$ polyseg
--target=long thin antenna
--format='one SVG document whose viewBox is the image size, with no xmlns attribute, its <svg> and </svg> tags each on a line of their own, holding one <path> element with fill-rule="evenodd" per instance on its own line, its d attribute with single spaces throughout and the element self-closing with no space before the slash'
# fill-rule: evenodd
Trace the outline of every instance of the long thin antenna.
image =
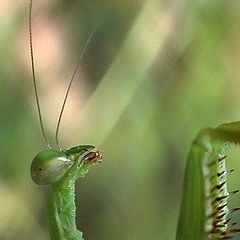
<svg viewBox="0 0 240 240">
<path fill-rule="evenodd" d="M 33 83 L 35 95 L 37 107 L 39 118 L 41 129 L 42 133 L 46 143 L 47 147 L 50 147 L 50 145 L 48 141 L 46 136 L 42 119 L 40 105 L 37 88 L 35 73 L 34 56 L 33 48 L 32 31 L 32 8 L 33 2 L 34 1 L 30 0 L 29 11 L 29 31 L 30 49 L 31 61 L 32 71 Z"/>
<path fill-rule="evenodd" d="M 95 27 L 89 36 L 82 51 L 81 52 L 78 63 L 77 64 L 75 67 L 74 71 L 70 80 L 68 86 L 64 99 L 61 110 L 59 116 L 57 124 L 55 137 L 57 146 L 59 147 L 59 144 L 58 135 L 61 121 L 64 109 L 65 109 L 66 102 L 71 88 L 73 81 L 78 70 L 81 65 L 81 61 L 85 53 L 94 34 L 99 25 L 96 27 Z"/>
</svg>

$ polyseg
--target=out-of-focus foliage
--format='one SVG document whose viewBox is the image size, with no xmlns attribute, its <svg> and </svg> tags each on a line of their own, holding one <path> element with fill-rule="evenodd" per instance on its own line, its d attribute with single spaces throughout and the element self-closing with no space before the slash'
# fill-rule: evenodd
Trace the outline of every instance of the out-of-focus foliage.
<svg viewBox="0 0 240 240">
<path fill-rule="evenodd" d="M 93 169 L 89 175 L 78 183 L 77 201 L 78 207 L 78 224 L 88 240 L 112 239 L 117 240 L 154 239 L 174 239 L 178 217 L 185 160 L 192 139 L 201 128 L 240 119 L 239 107 L 239 54 L 240 30 L 238 25 L 240 18 L 240 2 L 219 0 L 207 1 L 161 0 L 101 1 L 54 0 L 50 1 L 34 1 L 33 28 L 37 77 L 42 105 L 44 123 L 53 143 L 57 118 L 69 78 L 86 39 L 95 26 L 100 25 L 84 59 L 82 66 L 74 83 L 60 130 L 60 141 L 63 148 L 85 143 L 96 144 L 105 150 L 103 164 Z M 39 127 L 31 79 L 27 26 L 28 14 L 28 1 L 19 0 L 13 1 L 1 0 L 0 9 L 0 180 L 0 239 L 42 240 L 48 238 L 45 211 L 48 188 L 35 185 L 31 180 L 29 168 L 34 155 L 45 146 Z M 238 170 L 232 177 L 232 182 L 228 189 L 238 187 L 239 169 L 237 152 L 232 154 L 230 164 Z M 234 206 L 239 206 L 239 198 L 236 196 Z M 236 215 L 236 220 L 240 221 L 240 217 Z"/>
</svg>

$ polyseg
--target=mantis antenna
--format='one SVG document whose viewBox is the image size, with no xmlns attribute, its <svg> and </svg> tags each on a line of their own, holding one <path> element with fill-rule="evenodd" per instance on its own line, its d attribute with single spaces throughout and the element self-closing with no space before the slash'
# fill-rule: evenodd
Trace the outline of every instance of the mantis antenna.
<svg viewBox="0 0 240 240">
<path fill-rule="evenodd" d="M 70 90 L 76 74 L 78 70 L 81 65 L 81 60 L 82 60 L 85 53 L 93 36 L 97 29 L 99 25 L 97 25 L 92 31 L 87 40 L 84 47 L 83 48 L 80 54 L 79 60 L 76 66 L 75 67 L 74 71 L 71 78 L 70 79 L 67 89 L 62 106 L 57 123 L 56 130 L 55 138 L 57 146 L 59 147 L 59 142 L 58 138 L 60 125 L 64 109 L 65 109 L 66 102 L 69 95 Z"/>
<path fill-rule="evenodd" d="M 33 82 L 34 90 L 36 101 L 39 118 L 41 129 L 42 133 L 46 143 L 47 147 L 50 147 L 50 145 L 47 139 L 43 123 L 41 112 L 40 103 L 37 88 L 35 73 L 34 55 L 33 47 L 32 32 L 32 0 L 30 0 L 29 13 L 29 31 L 30 49 L 31 60 L 32 72 Z"/>
<path fill-rule="evenodd" d="M 76 180 L 86 175 L 91 166 L 101 162 L 103 152 L 92 145 L 79 145 L 66 150 L 51 148 L 45 134 L 40 108 L 39 98 L 37 88 L 34 65 L 34 59 L 31 20 L 32 22 L 32 10 L 33 0 L 30 0 L 29 23 L 30 44 L 33 82 L 37 106 L 42 133 L 46 142 L 48 149 L 41 150 L 34 158 L 31 165 L 31 175 L 32 179 L 36 184 L 43 185 L 51 185 L 51 192 L 48 203 L 48 223 L 50 236 L 51 240 L 84 240 L 82 237 L 83 233 L 77 229 L 76 222 L 75 186 Z M 56 143 L 58 147 L 58 133 L 63 113 L 66 103 L 74 78 L 79 67 L 84 54 L 96 29 L 96 26 L 89 36 L 85 45 L 80 55 L 80 59 L 74 69 L 74 71 L 68 85 L 67 89 L 61 109 L 56 128 Z"/>
</svg>

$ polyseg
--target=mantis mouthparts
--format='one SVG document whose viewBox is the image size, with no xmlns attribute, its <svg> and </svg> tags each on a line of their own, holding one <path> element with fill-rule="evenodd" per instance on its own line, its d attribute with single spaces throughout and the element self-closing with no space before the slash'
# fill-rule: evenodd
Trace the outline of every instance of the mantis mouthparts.
<svg viewBox="0 0 240 240">
<path fill-rule="evenodd" d="M 87 153 L 85 157 L 85 161 L 87 161 L 89 163 L 98 163 L 102 162 L 102 156 L 103 150 L 102 150 L 96 148 L 92 149 L 89 153 Z"/>
</svg>

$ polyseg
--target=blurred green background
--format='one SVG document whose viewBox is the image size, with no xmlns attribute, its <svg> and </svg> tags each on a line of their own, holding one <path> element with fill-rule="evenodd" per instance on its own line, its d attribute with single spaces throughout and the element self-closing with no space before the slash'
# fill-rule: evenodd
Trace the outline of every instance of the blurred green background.
<svg viewBox="0 0 240 240">
<path fill-rule="evenodd" d="M 77 183 L 78 224 L 87 240 L 101 240 L 174 239 L 179 211 L 185 161 L 191 142 L 201 128 L 240 119 L 239 74 L 240 60 L 240 1 L 206 0 L 185 1 L 181 0 L 135 0 L 123 1 L 106 0 L 98 1 L 68 0 L 34 1 L 33 20 L 33 30 L 37 78 L 42 107 L 44 123 L 53 145 L 57 119 L 68 82 L 83 46 L 94 27 L 99 25 L 74 82 L 60 129 L 60 144 L 64 148 L 86 143 L 94 144 L 105 150 L 103 163 L 92 169 L 86 177 Z M 29 168 L 32 160 L 36 153 L 45 147 L 39 124 L 32 85 L 28 33 L 28 1 L 18 0 L 13 1 L 1 0 L 0 9 L 0 204 L 0 239 L 42 240 L 49 239 L 47 230 L 45 206 L 49 188 L 38 186 L 31 181 Z M 229 157 L 229 167 L 237 170 L 230 178 L 229 190 L 234 190 L 239 187 L 240 168 L 238 163 L 240 151 L 234 148 Z M 240 196 L 235 196 L 229 204 L 234 207 L 240 207 Z M 235 213 L 234 219 L 240 223 L 240 216 Z"/>
</svg>

